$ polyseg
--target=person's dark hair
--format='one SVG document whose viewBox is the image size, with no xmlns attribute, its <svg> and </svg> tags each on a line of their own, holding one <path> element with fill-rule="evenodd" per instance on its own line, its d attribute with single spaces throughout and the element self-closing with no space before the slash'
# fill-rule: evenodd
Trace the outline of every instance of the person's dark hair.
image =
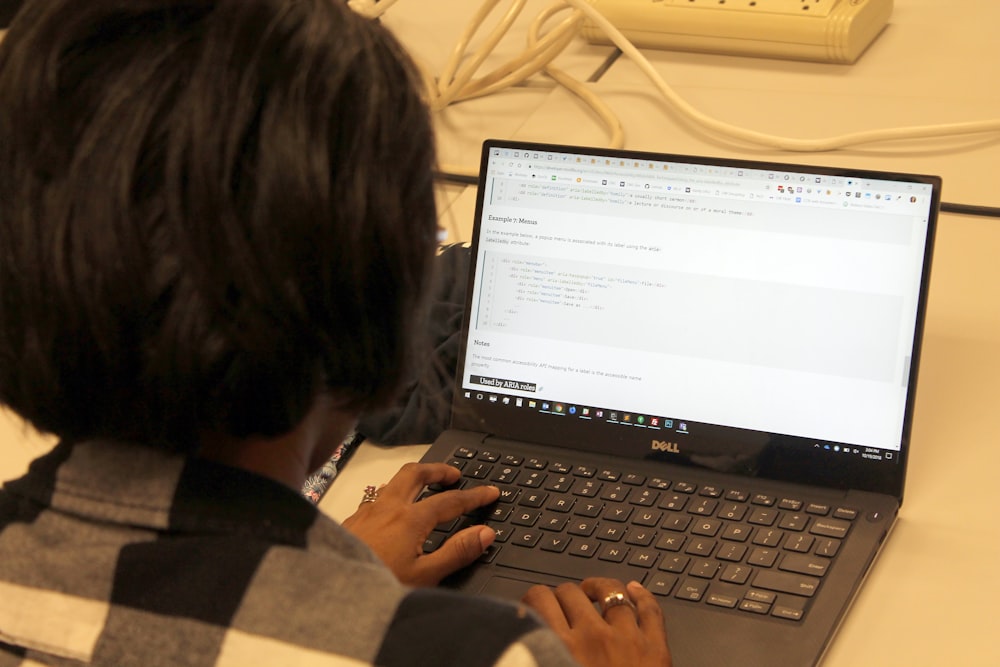
<svg viewBox="0 0 1000 667">
<path fill-rule="evenodd" d="M 388 31 L 330 0 L 28 0 L 0 47 L 0 399 L 40 429 L 70 440 L 113 437 L 193 450 L 200 432 L 212 430 L 239 437 L 283 434 L 298 424 L 321 391 L 334 392 L 359 409 L 387 403 L 407 379 L 436 241 L 431 127 L 413 66 Z"/>
</svg>

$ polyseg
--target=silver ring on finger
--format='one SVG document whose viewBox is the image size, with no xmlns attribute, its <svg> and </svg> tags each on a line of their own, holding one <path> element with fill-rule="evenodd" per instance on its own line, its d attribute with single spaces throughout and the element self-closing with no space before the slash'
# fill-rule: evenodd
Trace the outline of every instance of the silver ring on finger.
<svg viewBox="0 0 1000 667">
<path fill-rule="evenodd" d="M 619 606 L 627 606 L 635 613 L 637 610 L 635 605 L 629 597 L 625 593 L 619 592 L 613 592 L 602 599 L 600 603 L 602 617 L 606 614 L 609 609 Z"/>
</svg>

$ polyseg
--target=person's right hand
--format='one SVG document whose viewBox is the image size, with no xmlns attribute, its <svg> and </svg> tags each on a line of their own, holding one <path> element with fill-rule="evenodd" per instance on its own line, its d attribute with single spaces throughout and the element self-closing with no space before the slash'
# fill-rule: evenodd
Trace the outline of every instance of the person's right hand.
<svg viewBox="0 0 1000 667">
<path fill-rule="evenodd" d="M 536 611 L 564 642 L 578 662 L 585 667 L 670 667 L 672 663 L 662 611 L 652 593 L 633 581 L 626 586 L 614 579 L 592 578 L 577 584 L 563 584 L 554 590 L 545 586 L 534 586 L 522 597 L 522 602 Z M 593 605 L 617 593 L 624 593 L 636 607 L 621 605 L 607 608 L 603 615 Z"/>
</svg>

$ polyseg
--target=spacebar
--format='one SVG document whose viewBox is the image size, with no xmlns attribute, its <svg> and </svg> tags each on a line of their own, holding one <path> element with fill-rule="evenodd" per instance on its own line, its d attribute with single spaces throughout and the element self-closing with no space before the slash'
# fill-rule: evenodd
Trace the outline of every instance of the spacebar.
<svg viewBox="0 0 1000 667">
<path fill-rule="evenodd" d="M 644 568 L 631 566 L 623 563 L 604 561 L 594 557 L 587 558 L 574 556 L 567 553 L 555 553 L 512 545 L 506 545 L 500 551 L 494 563 L 503 566 L 579 580 L 591 577 L 605 577 L 617 579 L 625 583 L 633 580 L 642 583 L 648 571 Z"/>
</svg>

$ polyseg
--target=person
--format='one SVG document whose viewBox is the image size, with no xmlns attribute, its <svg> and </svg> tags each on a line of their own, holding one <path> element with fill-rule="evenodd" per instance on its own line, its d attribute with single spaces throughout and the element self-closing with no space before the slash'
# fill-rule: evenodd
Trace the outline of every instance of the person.
<svg viewBox="0 0 1000 667">
<path fill-rule="evenodd" d="M 637 584 L 600 579 L 529 591 L 521 605 L 462 594 L 433 586 L 480 555 L 495 537 L 486 526 L 471 526 L 428 555 L 419 548 L 434 525 L 497 500 L 495 487 L 451 490 L 415 501 L 424 486 L 453 484 L 460 473 L 447 465 L 407 465 L 341 525 L 321 514 L 297 492 L 306 475 L 324 462 L 362 412 L 390 403 L 413 369 L 436 246 L 432 128 L 411 61 L 387 30 L 331 0 L 27 0 L 0 46 L 0 401 L 60 442 L 0 493 L 0 665 L 248 665 L 669 665 L 664 617 L 652 594 Z"/>
</svg>

